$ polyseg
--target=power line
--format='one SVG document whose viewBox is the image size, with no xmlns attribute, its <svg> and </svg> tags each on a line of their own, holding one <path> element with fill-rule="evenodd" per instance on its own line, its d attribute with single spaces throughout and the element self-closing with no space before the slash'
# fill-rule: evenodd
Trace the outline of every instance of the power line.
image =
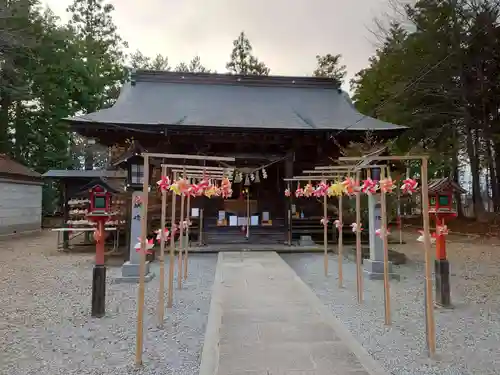
<svg viewBox="0 0 500 375">
<path fill-rule="evenodd" d="M 375 114 L 379 110 L 386 106 L 388 103 L 404 93 L 410 88 L 414 86 L 418 83 L 430 73 L 444 62 L 449 58 L 454 55 L 457 51 L 451 51 L 442 59 L 433 65 L 429 64 L 421 70 L 421 72 L 426 68 L 428 68 L 424 73 L 420 74 L 417 78 L 406 85 L 401 92 L 399 92 L 388 98 L 378 105 L 373 112 Z M 339 148 L 340 146 L 335 138 L 336 137 L 343 132 L 351 128 L 360 122 L 367 118 L 372 116 L 364 115 L 355 122 L 338 131 L 335 135 L 331 136 L 331 137 Z M 474 39 L 481 33 L 486 30 L 489 25 L 485 25 L 472 36 L 469 40 L 470 43 Z"/>
</svg>

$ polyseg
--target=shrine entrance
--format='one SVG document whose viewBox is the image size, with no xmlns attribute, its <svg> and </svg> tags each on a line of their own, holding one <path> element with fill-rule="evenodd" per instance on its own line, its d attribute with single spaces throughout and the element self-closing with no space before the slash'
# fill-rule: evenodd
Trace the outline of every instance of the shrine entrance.
<svg viewBox="0 0 500 375">
<path fill-rule="evenodd" d="M 233 196 L 229 199 L 224 199 L 213 198 L 204 202 L 204 243 L 209 244 L 239 243 L 264 244 L 283 244 L 286 240 L 285 214 L 286 210 L 283 189 L 278 178 L 283 168 L 283 162 L 277 162 L 267 167 L 238 167 L 233 183 Z"/>
</svg>

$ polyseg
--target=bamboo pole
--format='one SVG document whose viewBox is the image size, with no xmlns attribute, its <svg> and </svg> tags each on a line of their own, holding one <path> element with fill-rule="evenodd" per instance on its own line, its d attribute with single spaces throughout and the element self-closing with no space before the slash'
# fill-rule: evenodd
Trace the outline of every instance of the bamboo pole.
<svg viewBox="0 0 500 375">
<path fill-rule="evenodd" d="M 339 284 L 339 288 L 343 288 L 343 197 L 341 194 L 338 199 L 339 199 L 339 208 L 338 206 L 339 214 L 339 218 L 340 226 L 338 230 L 338 264 Z"/>
<path fill-rule="evenodd" d="M 402 218 L 401 199 L 401 193 L 399 187 L 400 186 L 398 186 L 397 191 L 397 213 L 398 225 L 399 237 L 399 241 L 400 245 L 403 244 L 402 224 Z M 399 185 L 400 181 L 398 181 L 398 183 Z"/>
<path fill-rule="evenodd" d="M 381 236 L 383 243 L 383 250 L 384 254 L 383 258 L 384 266 L 384 299 L 385 321 L 385 325 L 391 325 L 391 318 L 390 295 L 389 270 L 388 248 L 387 223 L 386 193 L 385 189 L 381 189 L 381 232 Z M 381 180 L 386 179 L 385 173 L 385 169 L 381 167 Z"/>
<path fill-rule="evenodd" d="M 169 269 L 168 298 L 167 307 L 172 309 L 173 303 L 174 278 L 175 268 L 174 264 L 175 262 L 175 245 L 174 230 L 176 215 L 176 193 L 172 191 L 172 202 L 171 219 L 170 234 L 171 238 L 170 243 Z M 173 180 L 177 179 L 177 175 L 174 171 Z"/>
<path fill-rule="evenodd" d="M 187 280 L 188 264 L 188 259 L 189 239 L 189 229 L 191 214 L 190 215 L 191 205 L 191 196 L 189 193 L 187 199 L 186 220 L 187 224 L 186 229 L 186 238 L 184 258 L 184 280 Z"/>
<path fill-rule="evenodd" d="M 142 201 L 143 209 L 141 217 L 141 249 L 140 258 L 138 296 L 137 319 L 136 342 L 135 364 L 138 366 L 142 365 L 143 337 L 144 310 L 145 294 L 146 245 L 147 239 L 146 240 L 147 232 L 147 216 L 149 185 L 149 158 L 146 154 L 144 157 L 144 163 L 143 190 Z"/>
<path fill-rule="evenodd" d="M 199 228 L 199 246 L 202 246 L 203 244 L 203 208 L 201 208 L 200 211 Z"/>
<path fill-rule="evenodd" d="M 176 154 L 153 153 L 142 153 L 143 156 L 153 157 L 157 158 L 172 159 L 194 160 L 209 161 L 225 161 L 234 162 L 236 158 L 232 157 L 221 157 L 201 155 Z"/>
<path fill-rule="evenodd" d="M 164 229 L 166 225 L 166 206 L 167 192 L 162 190 L 161 193 L 161 213 L 160 236 L 160 284 L 158 294 L 158 304 L 157 308 L 158 318 L 158 326 L 159 328 L 163 327 L 164 317 L 164 302 L 165 280 L 165 231 Z M 166 176 L 166 167 L 162 167 L 161 177 Z"/>
<path fill-rule="evenodd" d="M 180 220 L 180 234 L 179 239 L 178 262 L 178 272 L 177 285 L 178 289 L 182 289 L 182 277 L 183 271 L 182 266 L 183 260 L 184 238 L 184 230 L 183 225 L 184 219 L 185 199 L 185 195 L 182 191 L 181 195 L 181 199 Z"/>
<path fill-rule="evenodd" d="M 363 299 L 362 273 L 361 267 L 362 259 L 361 236 L 361 204 L 360 197 L 361 193 L 359 190 L 356 194 L 356 221 L 357 225 L 356 236 L 356 264 L 357 286 L 357 293 L 358 303 L 362 303 Z M 356 180 L 359 185 L 360 182 L 360 170 L 356 174 Z"/>
<path fill-rule="evenodd" d="M 428 159 L 428 155 L 412 155 L 390 156 L 378 156 L 374 156 L 348 157 L 339 157 L 338 160 L 341 161 L 394 161 L 417 160 Z"/>
<path fill-rule="evenodd" d="M 202 166 L 198 165 L 176 164 L 163 164 L 160 166 L 165 166 L 168 168 L 177 168 L 181 170 L 182 171 L 186 170 L 188 172 L 194 172 L 199 173 L 197 172 L 211 171 L 221 173 L 221 174 L 227 171 L 233 171 L 235 167 L 220 167 Z"/>
<path fill-rule="evenodd" d="M 291 246 L 292 242 L 292 215 L 291 210 L 292 200 L 291 195 L 287 200 L 287 208 L 288 206 L 287 213 L 288 217 L 287 226 L 287 234 L 288 246 Z M 287 182 L 287 187 L 290 192 L 291 192 L 291 186 L 290 182 Z"/>
<path fill-rule="evenodd" d="M 324 269 L 325 277 L 328 276 L 328 244 L 327 231 L 328 227 L 327 218 L 327 196 L 325 193 L 324 198 L 324 203 L 323 201 L 324 210 L 323 208 L 324 216 L 324 225 L 323 223 L 324 231 Z"/>
<path fill-rule="evenodd" d="M 431 264 L 432 258 L 431 249 L 430 232 L 429 209 L 428 184 L 428 160 L 423 157 L 421 168 L 421 183 L 423 226 L 425 253 L 425 285 L 426 315 L 426 331 L 428 352 L 429 356 L 433 356 L 435 354 L 436 346 L 434 311 L 433 297 L 432 274 L 432 268 Z"/>
<path fill-rule="evenodd" d="M 247 187 L 247 227 L 246 236 L 249 241 L 250 229 L 250 200 L 249 195 L 250 197 L 249 191 L 249 187 Z"/>
</svg>

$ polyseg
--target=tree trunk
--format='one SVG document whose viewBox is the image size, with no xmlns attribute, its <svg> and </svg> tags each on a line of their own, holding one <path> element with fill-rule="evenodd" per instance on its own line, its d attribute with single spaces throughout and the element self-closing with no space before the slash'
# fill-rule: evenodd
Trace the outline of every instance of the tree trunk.
<svg viewBox="0 0 500 375">
<path fill-rule="evenodd" d="M 468 131 L 466 135 L 467 141 L 467 151 L 470 163 L 472 179 L 472 187 L 473 189 L 472 194 L 473 202 L 474 214 L 477 220 L 483 220 L 485 215 L 485 211 L 483 203 L 481 198 L 480 183 L 480 174 L 479 161 L 476 148 L 475 147 L 475 139 L 478 135 L 476 130 L 475 132 L 467 123 L 466 127 Z"/>
<path fill-rule="evenodd" d="M 487 150 L 487 154 L 489 174 L 489 181 L 491 189 L 493 206 L 493 211 L 497 211 L 498 204 L 500 199 L 499 194 L 498 184 L 496 183 L 497 179 L 495 166 L 492 149 L 492 143 L 488 139 L 486 142 Z"/>
<path fill-rule="evenodd" d="M 500 142 L 494 142 L 494 163 L 496 174 L 496 180 L 491 182 L 497 186 L 497 190 L 500 185 Z M 498 202 L 495 202 L 495 209 L 496 211 L 500 211 L 500 189 L 499 192 Z"/>
<path fill-rule="evenodd" d="M 12 150 L 11 145 L 9 141 L 9 131 L 10 125 L 9 110 L 12 104 L 11 98 L 4 92 L 0 94 L 1 97 L 0 102 L 0 153 L 10 154 Z"/>
<path fill-rule="evenodd" d="M 25 155 L 26 143 L 28 142 L 27 138 L 26 129 L 26 122 L 24 117 L 23 119 L 23 106 L 21 101 L 16 101 L 15 106 L 15 117 L 14 121 L 15 131 L 15 146 L 13 150 L 13 155 L 15 156 L 16 160 L 22 163 L 26 163 L 27 162 L 24 157 Z"/>
<path fill-rule="evenodd" d="M 457 154 L 455 152 L 452 157 L 452 177 L 454 181 L 458 184 L 459 184 L 459 178 L 460 180 L 459 171 L 459 166 Z M 459 218 L 463 218 L 465 216 L 461 197 L 461 193 L 457 192 L 455 192 L 455 197 L 457 204 L 457 214 Z"/>
</svg>

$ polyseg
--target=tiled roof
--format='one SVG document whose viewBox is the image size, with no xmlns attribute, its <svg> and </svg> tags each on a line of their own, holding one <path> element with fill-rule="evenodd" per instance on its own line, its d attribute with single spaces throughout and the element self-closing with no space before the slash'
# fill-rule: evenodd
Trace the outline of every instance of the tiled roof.
<svg viewBox="0 0 500 375">
<path fill-rule="evenodd" d="M 6 174 L 4 175 L 26 177 L 37 179 L 41 179 L 41 175 L 27 167 L 15 161 L 5 154 L 0 154 L 0 174 Z"/>
<path fill-rule="evenodd" d="M 87 178 L 85 179 L 94 178 L 126 178 L 126 171 L 120 171 L 98 170 L 50 170 L 41 176 L 47 178 L 59 179 L 68 178 Z"/>
<path fill-rule="evenodd" d="M 123 85 L 119 98 L 113 107 L 88 114 L 67 119 L 70 123 L 81 124 L 98 124 L 102 126 L 130 126 L 153 125 L 178 128 L 201 127 L 272 129 L 310 130 L 343 130 L 347 128 L 352 131 L 381 130 L 403 130 L 404 127 L 385 122 L 363 115 L 357 111 L 346 93 L 340 90 L 337 83 L 330 79 L 311 77 L 251 76 L 243 76 L 224 74 L 206 74 L 148 71 L 138 71 L 132 75 L 131 80 Z"/>
<path fill-rule="evenodd" d="M 461 187 L 461 186 L 451 179 L 446 177 L 447 178 L 442 178 L 429 180 L 428 185 L 428 191 L 429 193 L 433 193 L 435 194 L 447 189 L 452 189 L 452 190 L 463 194 L 467 192 L 466 190 Z"/>
</svg>

